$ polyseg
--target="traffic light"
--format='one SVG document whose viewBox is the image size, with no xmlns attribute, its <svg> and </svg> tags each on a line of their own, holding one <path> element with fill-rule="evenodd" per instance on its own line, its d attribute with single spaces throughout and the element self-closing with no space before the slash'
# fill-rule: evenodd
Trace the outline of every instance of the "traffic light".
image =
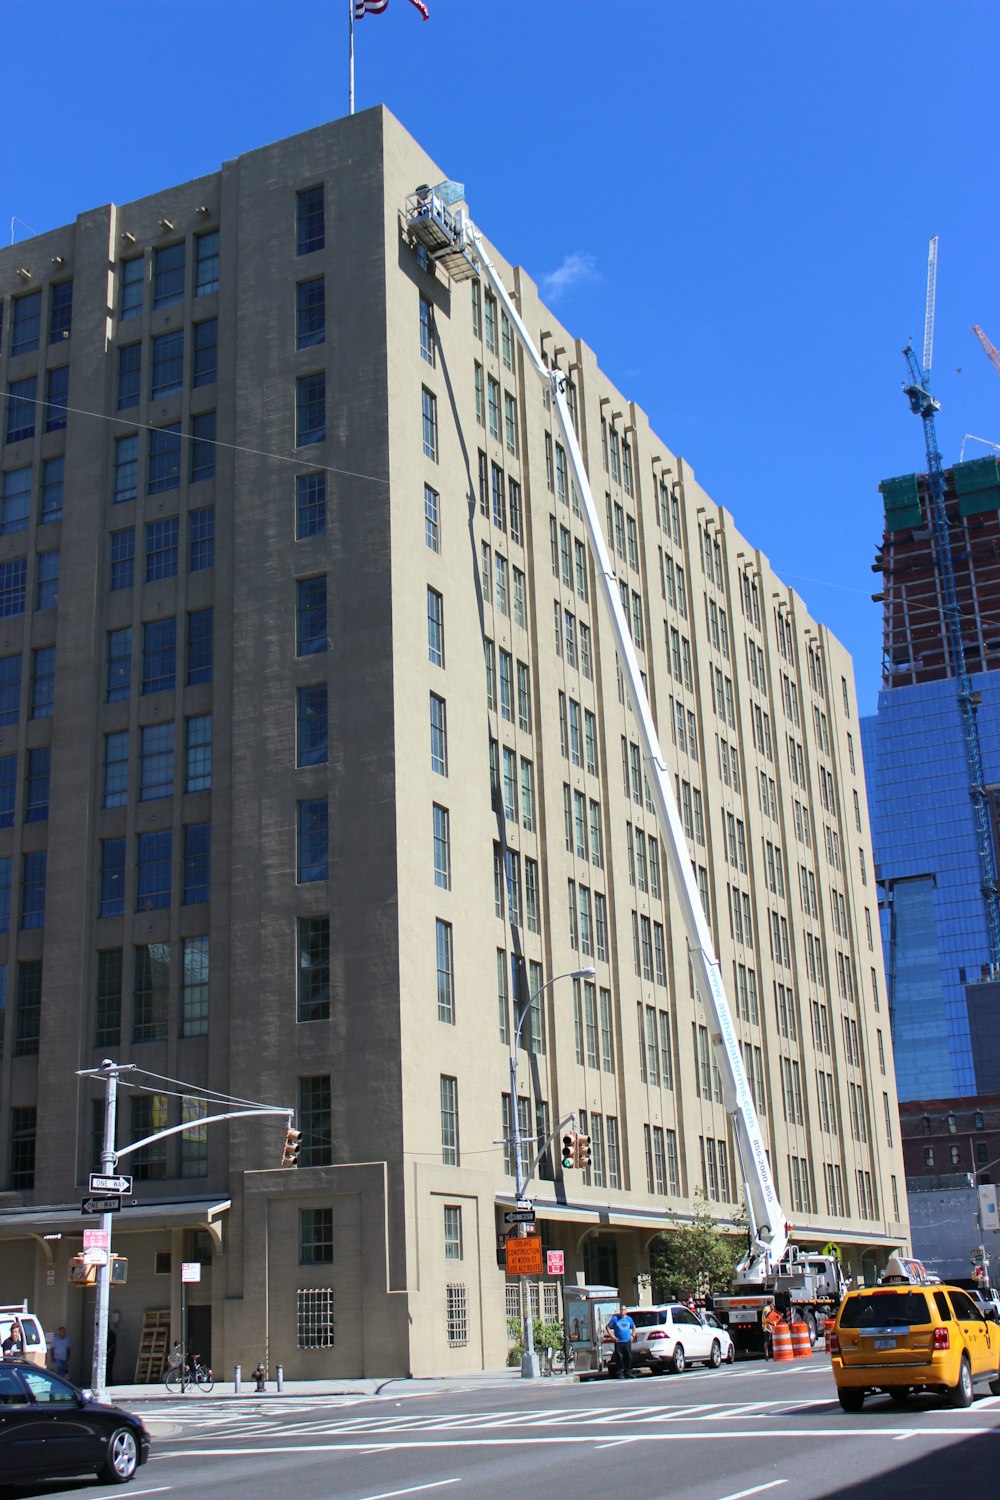
<svg viewBox="0 0 1000 1500">
<path fill-rule="evenodd" d="M 290 1168 L 297 1167 L 301 1144 L 301 1132 L 290 1127 L 286 1130 L 280 1166 Z"/>
<path fill-rule="evenodd" d="M 587 1135 L 578 1133 L 576 1139 L 576 1156 L 575 1165 L 580 1168 L 586 1170 L 591 1167 L 591 1137 Z"/>
<path fill-rule="evenodd" d="M 86 1264 L 82 1253 L 71 1258 L 69 1262 L 68 1280 L 70 1284 L 81 1287 L 92 1286 L 96 1284 L 98 1267 L 94 1264 Z"/>
<path fill-rule="evenodd" d="M 127 1284 L 127 1277 L 128 1261 L 126 1257 L 112 1254 L 110 1261 L 110 1285 L 121 1286 Z"/>
<path fill-rule="evenodd" d="M 563 1169 L 574 1168 L 577 1164 L 577 1146 L 578 1136 L 575 1130 L 562 1135 L 562 1153 L 561 1162 Z"/>
</svg>

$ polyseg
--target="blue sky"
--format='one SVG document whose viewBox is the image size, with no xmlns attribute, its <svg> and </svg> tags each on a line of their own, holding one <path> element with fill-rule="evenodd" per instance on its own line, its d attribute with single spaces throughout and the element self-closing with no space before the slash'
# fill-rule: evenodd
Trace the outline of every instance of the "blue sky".
<svg viewBox="0 0 1000 1500">
<path fill-rule="evenodd" d="M 390 0 L 387 13 L 357 23 L 356 108 L 385 103 L 452 177 L 465 182 L 472 216 L 499 248 L 540 282 L 565 324 L 594 348 L 609 377 L 647 412 L 654 427 L 854 655 L 861 712 L 876 707 L 882 626 L 870 566 L 882 531 L 878 480 L 924 467 L 921 427 L 901 395 L 906 339 L 921 340 L 928 237 L 940 235 L 935 368 L 940 444 L 947 464 L 956 461 L 965 432 L 1000 443 L 1000 381 L 968 329 L 976 322 L 1000 345 L 996 106 L 989 62 L 1000 53 L 1000 8 L 975 0 L 797 0 L 700 0 L 431 0 L 426 24 L 407 0 Z M 7 72 L 0 225 L 6 238 L 49 229 L 108 199 L 125 201 L 213 170 L 232 156 L 347 113 L 347 0 L 172 0 L 50 0 L 43 11 L 8 4 L 3 15 Z"/>
</svg>

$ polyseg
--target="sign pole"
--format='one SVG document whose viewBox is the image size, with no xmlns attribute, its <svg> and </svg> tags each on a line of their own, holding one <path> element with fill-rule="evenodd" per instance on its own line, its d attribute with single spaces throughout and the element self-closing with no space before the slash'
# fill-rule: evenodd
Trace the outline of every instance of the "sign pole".
<svg viewBox="0 0 1000 1500">
<path fill-rule="evenodd" d="M 110 1295 L 111 1253 L 113 1214 L 105 1211 L 101 1216 L 101 1227 L 106 1237 L 107 1261 L 97 1267 L 97 1276 L 91 1385 L 95 1399 L 100 1402 L 107 1402 L 107 1337 Z M 102 1173 L 109 1176 L 115 1171 L 115 1146 L 118 1069 L 111 1060 L 104 1060 L 102 1067 L 106 1074 L 106 1090 L 104 1114 L 104 1127 L 101 1159 Z"/>
</svg>

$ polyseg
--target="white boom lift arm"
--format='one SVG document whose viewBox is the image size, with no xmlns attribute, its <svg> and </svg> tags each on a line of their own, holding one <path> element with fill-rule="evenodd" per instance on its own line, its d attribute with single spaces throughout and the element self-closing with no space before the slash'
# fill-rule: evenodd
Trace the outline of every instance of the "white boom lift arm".
<svg viewBox="0 0 1000 1500">
<path fill-rule="evenodd" d="M 453 212 L 434 190 L 418 189 L 408 204 L 408 228 L 453 275 L 461 260 L 460 279 L 475 275 L 488 278 L 518 335 L 526 356 L 550 390 L 583 511 L 599 585 L 606 604 L 621 666 L 635 713 L 644 762 L 658 820 L 687 929 L 690 957 L 700 984 L 740 1162 L 749 1221 L 750 1245 L 735 1274 L 741 1283 L 764 1282 L 776 1269 L 788 1248 L 788 1226 L 777 1195 L 722 980 L 695 878 L 682 824 L 663 757 L 594 499 L 565 393 L 565 374 L 544 364 L 513 301 L 484 248 L 481 234 L 461 211 Z"/>
</svg>

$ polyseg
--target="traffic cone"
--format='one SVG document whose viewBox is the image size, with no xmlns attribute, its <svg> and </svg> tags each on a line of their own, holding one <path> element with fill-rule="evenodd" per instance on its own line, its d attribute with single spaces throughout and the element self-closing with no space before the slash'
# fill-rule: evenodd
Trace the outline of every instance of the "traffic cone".
<svg viewBox="0 0 1000 1500">
<path fill-rule="evenodd" d="M 796 1321 L 792 1323 L 790 1332 L 792 1348 L 794 1358 L 806 1358 L 811 1357 L 812 1351 L 808 1327 L 803 1321 Z"/>
<path fill-rule="evenodd" d="M 775 1362 L 792 1361 L 795 1357 L 793 1351 L 791 1333 L 786 1323 L 782 1322 L 775 1325 L 772 1331 L 772 1340 L 773 1358 Z"/>
<path fill-rule="evenodd" d="M 835 1319 L 825 1319 L 824 1328 L 825 1351 L 828 1355 L 831 1350 L 831 1337 L 835 1324 Z"/>
</svg>

